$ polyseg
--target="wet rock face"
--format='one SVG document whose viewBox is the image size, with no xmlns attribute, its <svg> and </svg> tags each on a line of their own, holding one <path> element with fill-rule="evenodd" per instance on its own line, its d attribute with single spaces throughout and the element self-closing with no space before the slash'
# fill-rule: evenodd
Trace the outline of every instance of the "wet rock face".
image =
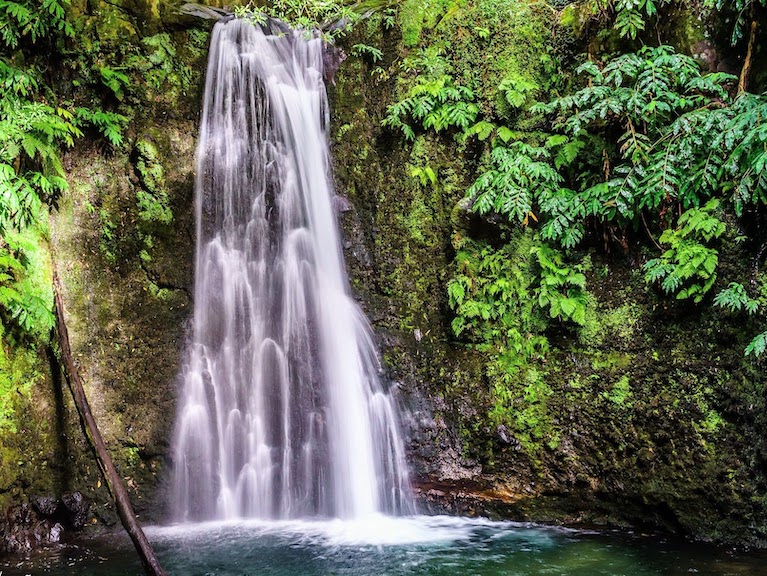
<svg viewBox="0 0 767 576">
<path fill-rule="evenodd" d="M 26 503 L 10 508 L 0 520 L 0 554 L 23 554 L 41 546 L 52 544 L 59 542 L 65 531 L 77 531 L 85 526 L 90 503 L 80 492 L 65 493 L 59 500 L 51 496 L 34 496 Z"/>
<path fill-rule="evenodd" d="M 66 512 L 66 516 L 69 523 L 74 530 L 80 530 L 85 526 L 90 505 L 89 501 L 78 491 L 71 493 L 63 494 L 61 501 Z"/>
</svg>

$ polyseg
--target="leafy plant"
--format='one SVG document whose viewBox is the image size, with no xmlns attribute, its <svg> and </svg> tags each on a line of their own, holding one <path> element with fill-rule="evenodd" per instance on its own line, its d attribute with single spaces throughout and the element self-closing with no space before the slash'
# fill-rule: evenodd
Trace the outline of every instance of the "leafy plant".
<svg viewBox="0 0 767 576">
<path fill-rule="evenodd" d="M 530 359 L 541 357 L 548 349 L 547 340 L 541 333 L 545 325 L 537 313 L 531 293 L 531 280 L 528 260 L 516 257 L 529 245 L 529 240 L 521 239 L 521 248 L 510 245 L 499 250 L 469 242 L 456 256 L 456 274 L 448 284 L 449 304 L 456 314 L 451 326 L 456 336 L 468 337 L 480 349 L 492 353 L 509 370 L 513 371 Z"/>
<path fill-rule="evenodd" d="M 54 322 L 52 307 L 52 296 L 50 286 L 46 281 L 46 267 L 38 243 L 39 232 L 35 230 L 31 232 L 6 234 L 0 244 L 0 324 L 6 327 L 5 333 L 17 339 L 29 338 L 46 340 Z"/>
<path fill-rule="evenodd" d="M 147 83 L 152 90 L 159 91 L 171 84 L 184 88 L 188 87 L 192 77 L 192 70 L 178 58 L 176 45 L 169 33 L 160 33 L 153 36 L 141 39 L 146 48 L 146 56 L 135 56 L 128 61 L 129 66 L 143 73 Z"/>
<path fill-rule="evenodd" d="M 99 71 L 102 83 L 109 89 L 118 100 L 123 100 L 125 94 L 125 90 L 130 84 L 130 78 L 124 73 L 118 70 L 107 67 L 100 67 Z"/>
<path fill-rule="evenodd" d="M 118 147 L 122 145 L 123 141 L 122 131 L 128 120 L 125 116 L 114 112 L 110 112 L 99 109 L 80 107 L 75 110 L 76 116 L 75 123 L 79 126 L 86 124 L 94 126 L 114 147 Z"/>
<path fill-rule="evenodd" d="M 700 302 L 713 286 L 716 279 L 716 269 L 718 262 L 718 251 L 703 244 L 721 236 L 725 230 L 725 224 L 713 214 L 719 207 L 719 200 L 713 199 L 700 209 L 694 208 L 687 211 L 680 216 L 677 228 L 667 230 L 660 236 L 660 243 L 670 247 L 660 257 L 647 262 L 644 267 L 646 281 L 650 283 L 660 282 L 662 289 L 669 294 L 675 294 L 677 299 L 691 299 L 696 303 Z"/>
<path fill-rule="evenodd" d="M 660 9 L 671 4 L 672 0 L 590 0 L 589 5 L 593 13 L 606 22 L 612 21 L 612 27 L 618 32 L 621 37 L 635 38 L 646 29 L 647 22 L 657 17 Z"/>
<path fill-rule="evenodd" d="M 64 172 L 58 154 L 58 145 L 72 146 L 74 137 L 82 135 L 71 113 L 41 103 L 25 101 L 12 96 L 0 97 L 0 236 L 10 229 L 23 229 L 37 218 L 41 202 L 53 199 L 67 188 Z"/>
<path fill-rule="evenodd" d="M 622 55 L 610 61 L 601 69 L 593 62 L 584 63 L 577 71 L 588 78 L 589 85 L 572 95 L 562 97 L 537 108 L 542 111 L 559 115 L 554 127 L 603 150 L 602 166 L 590 168 L 595 176 L 604 171 L 606 178 L 592 180 L 591 185 L 582 190 L 582 194 L 592 213 L 604 220 L 619 218 L 634 220 L 643 209 L 661 209 L 674 201 L 681 201 L 685 207 L 698 204 L 709 187 L 696 194 L 694 187 L 684 185 L 689 179 L 689 165 L 697 162 L 702 152 L 704 132 L 699 127 L 708 124 L 717 107 L 717 103 L 728 99 L 726 86 L 735 77 L 719 73 L 702 75 L 698 64 L 688 56 L 677 54 L 668 45 L 655 48 L 646 47 L 635 53 Z"/>
<path fill-rule="evenodd" d="M 359 43 L 352 46 L 352 54 L 357 56 L 366 55 L 370 56 L 370 57 L 374 63 L 381 61 L 383 58 L 383 54 L 381 50 L 372 46 L 365 44 Z"/>
<path fill-rule="evenodd" d="M 41 72 L 33 65 L 25 69 L 17 68 L 18 53 L 10 60 L 0 59 L 0 330 L 5 338 L 31 338 L 38 341 L 46 340 L 53 324 L 51 288 L 46 251 L 40 249 L 42 232 L 40 222 L 45 216 L 44 204 L 51 204 L 68 188 L 59 153 L 61 148 L 73 146 L 75 138 L 82 136 L 82 126 L 93 124 L 109 137 L 113 143 L 119 143 L 119 124 L 125 120 L 119 115 L 83 108 L 73 111 L 64 103 L 56 101 L 56 95 L 43 84 Z M 33 44 L 40 53 L 42 40 L 51 41 L 73 35 L 73 28 L 65 18 L 69 0 L 14 1 L 0 0 L 0 41 L 6 54 Z"/>
<path fill-rule="evenodd" d="M 734 313 L 744 310 L 752 317 L 759 309 L 759 302 L 749 296 L 745 288 L 742 284 L 735 282 L 731 282 L 727 288 L 721 291 L 714 299 L 714 303 L 717 307 L 724 308 Z M 753 355 L 758 358 L 762 355 L 767 347 L 767 330 L 754 337 L 747 346 L 745 350 L 745 355 Z"/>
<path fill-rule="evenodd" d="M 38 90 L 39 86 L 35 70 L 27 71 L 18 69 L 8 64 L 0 58 L 0 94 L 4 97 L 14 96 L 17 97 L 26 97 Z"/>
<path fill-rule="evenodd" d="M 541 88 L 534 82 L 532 82 L 519 74 L 512 74 L 503 79 L 499 85 L 498 90 L 503 93 L 506 103 L 514 109 L 520 109 L 528 102 L 533 94 Z"/>
<path fill-rule="evenodd" d="M 513 220 L 526 221 L 530 217 L 535 193 L 545 188 L 547 193 L 554 194 L 561 186 L 563 180 L 550 161 L 551 153 L 546 147 L 535 146 L 518 141 L 507 144 L 497 145 L 490 153 L 491 167 L 480 176 L 467 191 L 467 196 L 474 199 L 474 209 L 481 214 L 492 212 L 503 214 Z"/>
<path fill-rule="evenodd" d="M 743 93 L 736 98 L 731 106 L 720 111 L 714 128 L 716 135 L 711 143 L 711 147 L 703 157 L 711 168 L 698 167 L 696 180 L 702 180 L 715 170 L 714 182 L 723 192 L 730 193 L 736 213 L 740 216 L 746 206 L 764 204 L 767 200 L 767 96 Z"/>
<path fill-rule="evenodd" d="M 408 140 L 415 140 L 415 132 L 410 123 L 416 123 L 423 129 L 432 129 L 437 133 L 454 127 L 465 130 L 475 123 L 480 108 L 473 102 L 474 96 L 473 91 L 467 87 L 455 84 L 454 80 L 448 75 L 444 75 L 434 80 L 420 78 L 418 83 L 410 90 L 405 98 L 387 108 L 387 114 L 382 125 L 400 129 Z"/>
<path fill-rule="evenodd" d="M 345 4 L 337 0 L 274 0 L 267 6 L 261 6 L 252 2 L 245 6 L 235 9 L 235 15 L 241 18 L 245 18 L 258 25 L 265 24 L 268 18 L 276 18 L 296 30 L 303 30 L 308 37 L 318 31 L 326 39 L 331 41 L 347 33 L 352 26 L 362 18 L 362 14 L 355 10 L 358 6 Z"/>
<path fill-rule="evenodd" d="M 753 355 L 758 358 L 767 350 L 767 331 L 765 331 L 756 336 L 752 340 L 747 346 L 745 350 L 745 355 Z"/>
<path fill-rule="evenodd" d="M 548 309 L 551 318 L 558 318 L 562 320 L 569 320 L 579 325 L 585 325 L 587 301 L 586 281 L 582 265 L 568 265 L 560 252 L 544 244 L 540 244 L 532 247 L 531 252 L 536 258 L 540 268 L 538 284 L 533 292 L 541 309 Z"/>
<path fill-rule="evenodd" d="M 731 282 L 727 288 L 719 292 L 714 299 L 714 305 L 728 310 L 732 312 L 738 312 L 742 310 L 747 311 L 749 315 L 753 315 L 758 309 L 759 305 L 757 301 L 749 297 L 744 286 L 736 282 Z"/>
<path fill-rule="evenodd" d="M 61 33 L 69 38 L 75 34 L 72 26 L 66 19 L 66 9 L 69 4 L 69 0 L 0 0 L 0 38 L 6 46 L 12 49 L 17 48 L 22 40 L 27 39 L 33 44 L 55 32 Z"/>
</svg>

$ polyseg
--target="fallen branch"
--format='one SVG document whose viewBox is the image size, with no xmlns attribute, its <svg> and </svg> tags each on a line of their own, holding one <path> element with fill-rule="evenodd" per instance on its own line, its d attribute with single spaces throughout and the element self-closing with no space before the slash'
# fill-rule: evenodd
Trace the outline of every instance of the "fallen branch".
<svg viewBox="0 0 767 576">
<path fill-rule="evenodd" d="M 70 348 L 68 332 L 66 325 L 58 275 L 54 269 L 53 280 L 57 335 L 66 377 L 78 411 L 83 422 L 89 439 L 94 448 L 107 485 L 114 499 L 117 510 L 122 523 L 134 544 L 142 562 L 145 572 L 150 576 L 167 576 L 158 561 L 151 546 L 139 524 L 130 502 L 126 488 L 113 463 L 93 416 Z"/>
</svg>

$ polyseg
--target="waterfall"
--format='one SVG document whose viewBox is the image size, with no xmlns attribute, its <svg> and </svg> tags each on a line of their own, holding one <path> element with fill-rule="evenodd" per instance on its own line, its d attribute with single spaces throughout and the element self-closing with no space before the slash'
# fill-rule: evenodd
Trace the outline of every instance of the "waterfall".
<svg viewBox="0 0 767 576">
<path fill-rule="evenodd" d="M 399 514 L 412 512 L 403 447 L 393 401 L 378 381 L 379 363 L 366 318 L 350 296 L 334 209 L 327 134 L 329 115 L 323 76 L 323 41 L 296 33 L 271 35 L 242 19 L 217 22 L 212 35 L 197 156 L 196 190 L 197 232 L 195 306 L 192 342 L 183 374 L 174 445 L 174 505 L 176 520 L 226 519 L 248 517 L 272 518 L 325 517 L 357 518 L 378 512 Z"/>
</svg>

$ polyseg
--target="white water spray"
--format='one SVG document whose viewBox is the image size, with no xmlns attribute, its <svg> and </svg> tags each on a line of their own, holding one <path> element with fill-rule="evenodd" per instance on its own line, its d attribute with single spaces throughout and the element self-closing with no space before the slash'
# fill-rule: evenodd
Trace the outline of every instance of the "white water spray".
<svg viewBox="0 0 767 576">
<path fill-rule="evenodd" d="M 176 519 L 295 518 L 316 516 L 358 518 L 377 513 L 412 513 L 404 454 L 393 402 L 378 380 L 379 365 L 366 318 L 349 296 L 332 197 L 327 136 L 328 108 L 323 76 L 323 42 L 296 34 L 269 35 L 244 20 L 220 21 L 213 30 L 197 156 L 197 253 L 193 343 L 183 377 L 175 444 L 174 500 Z"/>
</svg>

